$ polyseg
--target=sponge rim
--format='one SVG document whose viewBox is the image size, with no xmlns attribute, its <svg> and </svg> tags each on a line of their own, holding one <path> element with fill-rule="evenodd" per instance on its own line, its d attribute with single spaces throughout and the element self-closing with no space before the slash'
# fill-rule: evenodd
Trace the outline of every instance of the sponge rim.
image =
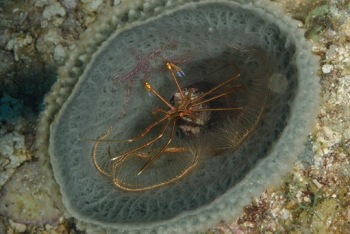
<svg viewBox="0 0 350 234">
<path fill-rule="evenodd" d="M 290 162 L 281 162 L 286 164 L 281 166 L 280 172 L 275 170 L 273 177 L 277 177 L 282 173 L 289 171 L 292 163 L 303 149 L 303 145 L 308 134 L 311 130 L 312 122 L 317 112 L 320 101 L 319 90 L 319 79 L 317 75 L 317 70 L 319 66 L 317 57 L 312 55 L 310 51 L 311 43 L 306 41 L 303 35 L 303 30 L 297 28 L 298 23 L 267 5 L 262 0 L 239 6 L 260 14 L 264 14 L 270 21 L 276 23 L 281 30 L 285 32 L 282 28 L 287 28 L 291 31 L 286 32 L 287 40 L 295 42 L 297 58 L 296 61 L 301 62 L 300 58 L 305 55 L 310 57 L 308 69 L 300 72 L 299 77 L 304 77 L 308 76 L 308 79 L 298 79 L 299 84 L 295 96 L 294 101 L 291 105 L 291 113 L 289 122 L 282 133 L 278 142 L 276 142 L 268 157 L 257 163 L 259 167 L 264 167 L 269 168 L 269 162 L 289 153 L 289 157 Z M 115 228 L 127 230 L 157 230 L 158 232 L 173 231 L 194 231 L 212 226 L 222 219 L 226 221 L 231 220 L 241 212 L 237 207 L 241 208 L 250 202 L 250 197 L 254 194 L 260 194 L 265 188 L 263 180 L 272 180 L 266 175 L 261 175 L 260 180 L 255 182 L 252 178 L 252 174 L 256 173 L 257 168 L 253 168 L 241 182 L 231 188 L 224 194 L 209 204 L 203 206 L 195 210 L 186 212 L 177 216 L 170 220 L 155 222 L 148 225 L 143 224 L 137 227 L 129 224 L 119 224 L 111 225 L 104 223 L 94 221 L 83 217 L 82 226 L 87 225 L 89 230 L 100 229 L 95 224 L 111 228 L 115 231 Z M 182 9 L 186 9 L 197 6 L 198 4 L 223 3 L 229 5 L 237 5 L 239 3 L 223 1 L 204 1 L 199 3 L 189 3 L 155 17 L 149 19 L 145 21 L 128 26 L 110 36 L 110 38 L 103 43 L 101 47 L 108 45 L 108 42 L 119 33 L 130 28 L 147 23 L 153 20 Z M 60 96 L 55 90 L 61 90 L 66 84 L 74 81 L 67 78 L 66 73 L 61 71 L 60 77 L 51 94 L 47 96 L 45 100 L 49 103 Z M 242 186 L 248 186 L 252 188 L 249 195 L 245 194 L 240 202 L 235 197 L 235 191 L 239 191 Z M 60 113 L 65 107 L 58 111 L 63 102 L 55 105 L 57 107 L 48 106 L 42 115 L 41 119 L 50 125 L 48 116 L 45 116 L 45 111 L 54 111 L 49 108 L 53 108 Z M 81 217 L 81 215 L 70 209 L 69 202 L 65 196 L 62 187 L 60 188 L 64 203 L 71 214 L 76 217 Z M 91 57 L 89 64 L 93 62 L 98 53 L 94 53 Z M 191 225 L 191 224 L 196 221 L 200 221 L 202 227 Z M 287 150 L 283 150 L 286 141 L 290 144 Z M 79 79 L 74 86 L 78 86 L 82 79 Z M 271 183 L 278 183 L 278 177 L 275 181 L 271 181 Z M 212 219 L 214 211 L 216 214 L 216 218 Z M 299 134 L 299 138 L 291 137 Z M 89 65 L 87 65 L 85 72 L 88 70 Z M 231 210 L 230 207 L 235 207 L 235 210 Z M 293 150 L 292 155 L 288 150 Z M 282 20 L 277 22 L 276 18 Z M 60 88 L 55 87 L 61 84 Z M 56 181 L 61 180 L 56 177 Z M 304 116 L 299 115 L 303 112 Z M 304 112 L 307 108 L 308 112 Z M 67 100 L 69 103 L 69 96 Z"/>
</svg>

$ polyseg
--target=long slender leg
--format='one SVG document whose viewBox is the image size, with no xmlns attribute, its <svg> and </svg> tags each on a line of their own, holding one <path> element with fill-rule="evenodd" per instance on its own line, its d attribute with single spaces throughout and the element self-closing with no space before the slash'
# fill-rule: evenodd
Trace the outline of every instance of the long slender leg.
<svg viewBox="0 0 350 234">
<path fill-rule="evenodd" d="M 169 145 L 172 140 L 173 135 L 175 127 L 176 119 L 173 119 L 173 122 L 171 130 L 170 137 L 168 141 L 156 155 L 149 160 L 147 162 L 140 170 L 137 175 L 140 175 L 145 169 L 149 167 L 149 165 L 153 163 L 160 155 L 162 153 L 166 150 L 167 146 Z"/>
<path fill-rule="evenodd" d="M 237 75 L 234 76 L 230 78 L 225 81 L 214 87 L 208 91 L 198 96 L 194 99 L 192 101 L 194 102 L 201 99 L 202 98 L 207 95 L 211 93 L 217 89 L 228 83 L 237 78 L 241 75 L 237 67 L 234 63 L 229 63 L 231 64 L 226 65 L 223 67 L 218 69 L 211 73 L 217 72 L 215 71 L 221 70 L 221 69 L 230 65 L 233 65 L 235 68 L 237 72 Z"/>
<path fill-rule="evenodd" d="M 149 83 L 150 82 L 145 82 L 144 84 L 147 92 L 151 91 L 160 99 L 173 110 L 175 110 L 174 106 L 173 106 L 167 101 L 155 90 L 153 88 Z"/>
<path fill-rule="evenodd" d="M 237 110 L 241 110 L 244 108 L 242 107 L 237 107 L 235 108 L 216 108 L 200 109 L 195 109 L 191 110 L 194 112 L 198 112 L 213 111 L 224 111 Z"/>
<path fill-rule="evenodd" d="M 153 115 L 153 113 L 156 114 L 159 112 L 166 113 L 164 114 L 169 114 L 169 111 L 166 110 L 162 108 L 156 107 L 152 113 Z"/>
<path fill-rule="evenodd" d="M 186 152 L 188 151 L 187 148 L 181 147 L 170 147 L 166 148 L 163 152 L 164 154 L 164 152 L 171 153 L 182 152 Z M 132 155 L 143 158 L 149 158 L 149 155 L 150 151 L 149 153 L 142 153 L 136 152 Z M 155 150 L 154 148 L 151 152 L 153 151 Z"/>
<path fill-rule="evenodd" d="M 166 65 L 169 70 L 170 71 L 173 78 L 178 89 L 182 99 L 184 99 L 184 95 L 181 88 L 175 75 L 172 69 L 172 66 L 170 62 L 167 62 Z"/>
<path fill-rule="evenodd" d="M 110 173 L 108 173 L 103 170 L 102 169 L 98 164 L 96 156 L 96 153 L 99 142 L 105 138 L 111 133 L 112 127 L 109 127 L 107 133 L 103 135 L 99 138 L 97 139 L 93 149 L 93 161 L 96 168 L 103 174 L 107 176 L 110 176 Z"/>
<path fill-rule="evenodd" d="M 223 93 L 222 93 L 210 98 L 203 101 L 192 104 L 192 106 L 197 106 L 202 104 L 213 100 L 226 95 L 230 93 L 234 92 L 242 88 L 244 88 L 244 86 L 242 85 L 237 85 L 235 86 L 236 88 L 228 90 L 224 90 Z"/>
<path fill-rule="evenodd" d="M 119 157 L 115 160 L 118 160 L 114 163 L 116 164 L 119 164 L 124 161 L 125 158 L 127 158 L 127 155 L 123 155 L 119 156 L 116 157 Z M 110 158 L 114 157 L 111 155 L 110 147 L 109 145 L 108 152 L 109 158 Z"/>
<path fill-rule="evenodd" d="M 168 116 L 166 116 L 162 118 L 148 126 L 142 133 L 137 136 L 133 138 L 121 140 L 104 140 L 88 139 L 82 139 L 85 140 L 90 141 L 107 142 L 132 142 L 142 137 L 147 133 L 148 133 L 150 129 L 151 129 L 158 124 L 168 118 Z"/>
<path fill-rule="evenodd" d="M 152 114 L 155 118 L 158 122 L 159 121 L 158 114 L 158 112 L 162 112 L 166 114 L 165 118 L 166 117 L 170 117 L 172 113 L 171 111 L 169 114 L 169 111 L 167 111 L 161 108 L 157 107 L 153 110 Z"/>
<path fill-rule="evenodd" d="M 121 157 L 127 155 L 134 152 L 147 146 L 158 140 L 158 139 L 162 137 L 165 131 L 165 130 L 169 124 L 171 119 L 168 119 L 168 120 L 161 131 L 159 135 L 155 138 L 149 141 L 142 145 L 128 151 L 116 156 L 112 157 L 111 160 L 112 161 L 118 160 Z"/>
</svg>

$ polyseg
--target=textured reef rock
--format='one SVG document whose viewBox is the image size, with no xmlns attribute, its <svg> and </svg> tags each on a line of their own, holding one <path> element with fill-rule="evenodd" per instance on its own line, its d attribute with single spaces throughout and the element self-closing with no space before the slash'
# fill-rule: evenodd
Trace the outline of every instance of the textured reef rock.
<svg viewBox="0 0 350 234">
<path fill-rule="evenodd" d="M 38 130 L 38 154 L 45 166 L 50 155 L 55 178 L 59 184 L 64 203 L 69 213 L 78 219 L 81 226 L 89 230 L 124 231 L 153 231 L 164 232 L 201 230 L 223 219 L 228 220 L 237 215 L 242 207 L 250 202 L 250 197 L 259 194 L 268 186 L 275 183 L 280 175 L 291 169 L 291 164 L 302 151 L 318 107 L 319 97 L 318 78 L 316 74 L 318 60 L 310 53 L 311 45 L 306 42 L 296 22 L 259 1 L 250 3 L 216 2 L 191 3 L 178 6 L 176 2 L 168 5 L 161 1 L 155 3 L 121 5 L 85 33 L 64 67 L 60 69 L 58 81 L 53 87 L 51 93 L 45 98 L 46 108 L 41 114 Z M 258 48 L 266 55 L 271 75 L 270 95 L 260 122 L 256 129 L 236 151 L 228 150 L 219 157 L 203 161 L 201 165 L 174 183 L 154 189 L 135 193 L 121 190 L 112 185 L 110 179 L 97 171 L 92 162 L 93 143 L 81 138 L 98 139 L 112 124 L 117 131 L 112 134 L 114 139 L 131 137 L 125 134 L 138 134 L 137 129 L 142 129 L 152 116 L 140 119 L 140 114 L 150 113 L 155 103 L 142 101 L 144 94 L 142 83 L 138 82 L 142 77 L 136 77 L 134 82 L 114 84 L 111 76 L 130 72 L 141 60 L 137 61 L 130 51 L 134 50 L 133 54 L 147 55 L 160 46 L 169 43 L 168 37 L 178 45 L 171 49 L 162 51 L 161 57 L 171 60 L 194 48 L 199 48 L 186 66 L 193 76 L 186 81 L 188 85 L 203 73 L 203 66 L 209 69 L 204 74 L 231 61 L 240 64 L 246 63 L 229 51 L 231 45 L 244 49 Z M 162 88 L 164 93 L 173 93 L 168 81 L 161 76 L 152 77 L 150 81 L 157 89 Z M 126 103 L 133 110 L 123 116 L 123 107 Z M 135 121 L 140 127 L 129 132 Z M 248 79 L 243 65 L 242 79 Z M 124 101 L 128 93 L 132 91 L 129 102 Z"/>
<path fill-rule="evenodd" d="M 0 206 L 0 214 L 9 217 L 13 217 L 13 221 L 25 224 L 32 224 L 38 226 L 46 224 L 57 225 L 62 214 L 55 206 L 54 200 L 47 195 L 45 190 L 46 178 L 43 176 L 38 163 L 30 163 L 28 166 L 19 168 L 16 173 L 8 182 L 9 186 L 4 187 L 0 194 L 1 203 Z"/>
<path fill-rule="evenodd" d="M 29 110 L 25 108 L 22 101 L 12 98 L 8 95 L 4 95 L 0 101 L 0 121 L 2 121 L 0 132 L 0 172 L 1 170 L 0 179 L 0 188 L 5 184 L 15 171 L 16 168 L 20 166 L 23 162 L 31 159 L 32 155 L 28 148 L 26 144 L 26 138 L 24 134 L 22 134 L 23 129 L 28 123 L 25 118 L 21 116 L 21 112 L 27 112 L 27 119 Z"/>
</svg>

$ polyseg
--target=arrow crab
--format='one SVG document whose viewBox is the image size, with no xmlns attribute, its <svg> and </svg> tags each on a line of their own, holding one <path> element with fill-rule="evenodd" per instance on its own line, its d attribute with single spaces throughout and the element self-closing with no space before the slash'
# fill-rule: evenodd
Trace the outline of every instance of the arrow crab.
<svg viewBox="0 0 350 234">
<path fill-rule="evenodd" d="M 255 64 L 250 59 L 255 56 L 262 56 L 263 70 L 258 72 L 263 77 L 256 79 L 264 81 L 258 86 L 262 89 L 257 91 L 255 86 L 234 82 L 241 77 L 241 72 L 235 63 L 231 62 L 208 74 L 204 77 L 210 77 L 216 75 L 225 70 L 226 77 L 214 85 L 201 84 L 197 83 L 182 88 L 178 79 L 185 76 L 184 71 L 171 61 L 166 61 L 165 65 L 171 76 L 177 90 L 169 101 L 155 89 L 148 80 L 144 82 L 144 87 L 149 96 L 160 99 L 164 107 L 154 107 L 152 114 L 155 118 L 154 122 L 149 124 L 146 128 L 133 138 L 122 140 L 106 138 L 111 134 L 112 127 L 103 135 L 97 139 L 92 139 L 95 143 L 92 156 L 96 168 L 103 174 L 113 178 L 113 182 L 117 187 L 129 191 L 142 191 L 168 184 L 181 178 L 197 165 L 200 159 L 209 158 L 220 154 L 228 148 L 235 148 L 252 132 L 260 119 L 268 94 L 269 69 L 264 54 L 259 50 L 251 50 L 243 51 L 233 47 L 241 53 L 248 54 L 245 62 Z M 262 92 L 259 97 L 252 95 L 244 99 L 248 101 L 240 101 L 244 89 L 252 89 L 251 93 Z"/>
</svg>

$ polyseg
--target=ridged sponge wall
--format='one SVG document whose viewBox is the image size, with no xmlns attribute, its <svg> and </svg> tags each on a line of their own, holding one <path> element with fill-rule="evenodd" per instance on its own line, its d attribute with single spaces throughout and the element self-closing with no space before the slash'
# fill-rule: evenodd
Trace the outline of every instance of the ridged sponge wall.
<svg viewBox="0 0 350 234">
<path fill-rule="evenodd" d="M 175 7 L 145 21 L 117 29 L 101 46 L 87 48 L 80 58 L 87 65 L 76 84 L 72 78 L 72 92 L 67 96 L 67 89 L 54 90 L 46 99 L 55 98 L 63 103 L 62 108 L 48 106 L 41 118 L 41 127 L 51 123 L 47 113 L 57 114 L 50 128 L 49 151 L 52 167 L 68 212 L 81 221 L 81 225 L 91 231 L 96 230 L 111 233 L 122 231 L 135 233 L 156 232 L 162 233 L 185 232 L 200 230 L 237 215 L 252 196 L 257 195 L 276 180 L 282 174 L 291 168 L 291 164 L 302 150 L 307 135 L 310 130 L 319 99 L 318 95 L 317 60 L 309 52 L 310 48 L 294 21 L 259 2 L 244 4 L 228 1 L 207 1 Z M 264 64 L 269 66 L 270 79 L 265 84 L 269 90 L 269 96 L 260 120 L 254 131 L 237 147 L 223 151 L 219 156 L 211 158 L 202 157 L 197 166 L 182 178 L 170 184 L 139 192 L 126 191 L 115 186 L 110 178 L 99 172 L 94 165 L 92 156 L 95 142 L 84 139 L 97 139 L 106 133 L 111 125 L 113 130 L 107 139 L 127 139 L 138 134 L 150 123 L 154 122 L 153 109 L 162 103 L 154 96 L 148 96 L 143 84 L 146 79 L 169 101 L 177 89 L 163 65 L 169 59 L 185 70 L 186 76 L 178 79 L 182 87 L 202 82 L 211 87 L 223 81 L 222 77 L 203 78 L 207 73 L 234 61 L 242 75 L 236 83 L 243 83 L 248 87 L 255 88 L 253 74 L 259 71 L 262 79 L 267 79 Z M 215 125 L 211 127 L 212 131 L 230 136 L 239 127 L 233 123 L 224 123 L 225 129 L 220 132 Z M 196 141 L 196 147 L 202 147 L 221 138 L 210 139 Z M 263 89 L 256 89 L 256 97 L 264 97 Z M 248 52 L 254 50 L 263 52 L 264 56 Z M 137 66 L 136 75 L 127 76 Z M 91 56 L 90 48 L 99 50 Z M 108 27 L 117 28 L 117 24 L 112 22 Z M 106 30 L 97 36 L 106 37 Z M 60 76 L 59 83 L 68 78 Z M 159 47 L 161 51 L 152 55 Z M 161 128 L 155 128 L 154 135 Z M 65 69 L 72 65 L 71 60 Z M 177 129 L 177 136 L 182 133 Z"/>
</svg>

